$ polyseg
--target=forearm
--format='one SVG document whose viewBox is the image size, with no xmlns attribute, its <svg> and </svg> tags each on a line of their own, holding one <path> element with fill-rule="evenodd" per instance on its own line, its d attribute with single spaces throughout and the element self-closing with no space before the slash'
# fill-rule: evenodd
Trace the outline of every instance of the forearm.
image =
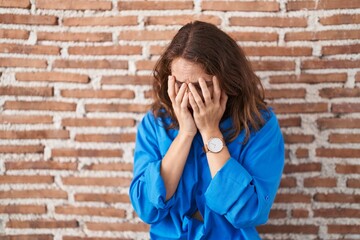
<svg viewBox="0 0 360 240">
<path fill-rule="evenodd" d="M 163 178 L 166 190 L 166 200 L 171 198 L 175 192 L 182 174 L 190 149 L 192 142 L 193 138 L 194 137 L 180 132 L 179 133 L 172 143 L 168 151 L 161 162 L 161 166 L 160 170 L 162 178 Z"/>
<path fill-rule="evenodd" d="M 230 154 L 227 147 L 225 145 L 224 147 L 220 152 L 216 153 L 211 153 L 213 152 L 208 151 L 206 155 L 207 157 L 209 168 L 210 168 L 211 176 L 214 177 L 219 170 L 224 166 L 229 159 L 230 158 Z M 206 144 L 209 139 L 213 137 L 223 138 L 223 136 L 220 130 L 218 129 L 211 132 L 206 132 L 202 133 L 203 142 Z"/>
</svg>

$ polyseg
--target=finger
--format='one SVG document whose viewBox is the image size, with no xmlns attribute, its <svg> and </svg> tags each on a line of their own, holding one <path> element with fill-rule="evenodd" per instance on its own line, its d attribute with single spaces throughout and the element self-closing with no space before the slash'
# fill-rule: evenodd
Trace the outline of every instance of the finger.
<svg viewBox="0 0 360 240">
<path fill-rule="evenodd" d="M 205 105 L 209 105 L 212 101 L 211 100 L 211 95 L 206 83 L 204 79 L 203 78 L 199 78 L 199 82 L 203 96 L 205 101 Z"/>
<path fill-rule="evenodd" d="M 204 102 L 203 101 L 199 95 L 196 89 L 191 82 L 190 84 L 189 82 L 189 88 L 192 94 L 197 105 L 199 109 L 204 108 L 205 108 Z"/>
<path fill-rule="evenodd" d="M 189 97 L 189 94 L 190 93 L 186 92 L 185 91 L 184 96 L 182 100 L 181 105 L 180 105 L 183 110 L 187 109 Z"/>
<path fill-rule="evenodd" d="M 186 93 L 187 85 L 185 82 L 184 84 L 181 85 L 183 86 L 181 86 L 179 91 L 175 98 L 175 102 L 178 104 L 181 104 L 182 101 L 185 93 Z"/>
<path fill-rule="evenodd" d="M 176 96 L 174 91 L 175 89 L 175 80 L 173 76 L 169 75 L 168 78 L 168 87 L 167 91 L 170 99 L 174 104 L 175 101 L 175 96 Z"/>
<path fill-rule="evenodd" d="M 221 91 L 219 81 L 217 77 L 215 76 L 213 76 L 212 80 L 214 88 L 213 93 L 213 99 L 215 103 L 220 101 L 221 95 L 222 94 Z"/>
<path fill-rule="evenodd" d="M 175 87 L 175 94 L 177 95 L 179 91 L 179 87 L 178 84 L 174 83 Z M 174 78 L 175 80 L 175 77 Z"/>
<path fill-rule="evenodd" d="M 228 95 L 224 92 L 226 91 L 222 91 L 221 94 L 220 104 L 223 110 L 224 109 L 226 108 L 226 104 L 228 99 Z"/>
<path fill-rule="evenodd" d="M 189 101 L 192 108 L 194 112 L 198 112 L 199 110 L 199 109 L 191 92 L 189 94 Z"/>
</svg>

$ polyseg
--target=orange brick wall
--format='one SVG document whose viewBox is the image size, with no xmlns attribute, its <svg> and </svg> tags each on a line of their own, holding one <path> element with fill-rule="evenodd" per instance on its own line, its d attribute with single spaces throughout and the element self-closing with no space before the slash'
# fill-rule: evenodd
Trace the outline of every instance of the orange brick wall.
<svg viewBox="0 0 360 240">
<path fill-rule="evenodd" d="M 234 37 L 244 49 L 265 86 L 267 99 L 278 115 L 286 143 L 286 163 L 280 189 L 267 224 L 258 228 L 264 239 L 359 239 L 360 233 L 360 57 L 360 0 L 324 0 L 292 1 L 288 0 L 250 1 L 137 1 L 95 0 L 0 0 L 0 231 L 1 239 L 49 239 L 62 240 L 85 239 L 148 239 L 148 226 L 142 223 L 133 211 L 127 195 L 132 175 L 133 154 L 136 126 L 151 104 L 151 70 L 160 53 L 178 29 L 187 22 L 197 19 L 214 23 Z"/>
</svg>

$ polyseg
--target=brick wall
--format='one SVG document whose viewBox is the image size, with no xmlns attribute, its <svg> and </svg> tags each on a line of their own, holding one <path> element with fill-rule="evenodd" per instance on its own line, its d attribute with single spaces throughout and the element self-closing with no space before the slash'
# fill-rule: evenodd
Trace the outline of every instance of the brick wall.
<svg viewBox="0 0 360 240">
<path fill-rule="evenodd" d="M 57 0 L 0 0 L 0 229 L 1 239 L 45 239 L 68 240 L 90 237 L 85 239 L 132 239 L 147 238 L 148 227 L 137 218 L 130 204 L 127 194 L 132 175 L 132 163 L 136 125 L 151 104 L 151 70 L 158 56 L 180 26 L 195 18 L 213 23 L 233 36 L 244 49 L 267 90 L 266 95 L 279 117 L 286 143 L 286 164 L 280 189 L 267 224 L 258 228 L 264 239 L 360 239 L 360 162 L 360 0 L 272 1 L 177 1 Z"/>
</svg>

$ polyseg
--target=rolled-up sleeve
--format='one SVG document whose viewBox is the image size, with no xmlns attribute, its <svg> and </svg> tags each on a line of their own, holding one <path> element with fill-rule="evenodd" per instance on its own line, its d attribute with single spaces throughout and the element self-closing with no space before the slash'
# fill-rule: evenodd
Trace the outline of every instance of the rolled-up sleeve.
<svg viewBox="0 0 360 240">
<path fill-rule="evenodd" d="M 161 220 L 168 214 L 169 210 L 175 200 L 172 198 L 165 202 L 166 194 L 166 189 L 162 178 L 160 172 L 161 161 L 162 157 L 159 151 L 158 142 L 156 138 L 156 132 L 154 127 L 155 121 L 154 117 L 151 112 L 148 112 L 139 125 L 136 138 L 134 157 L 134 164 L 133 179 L 131 183 L 129 193 L 132 205 L 140 218 L 147 223 L 155 223 Z"/>
<path fill-rule="evenodd" d="M 262 224 L 266 222 L 280 182 L 284 163 L 284 143 L 281 130 L 274 114 L 268 121 L 259 131 L 252 135 L 242 151 L 239 159 L 230 158 L 227 162 L 217 173 L 211 181 L 205 193 L 205 198 L 206 204 L 211 210 L 220 215 L 224 215 L 224 221 L 228 221 L 236 228 L 253 227 Z"/>
</svg>

